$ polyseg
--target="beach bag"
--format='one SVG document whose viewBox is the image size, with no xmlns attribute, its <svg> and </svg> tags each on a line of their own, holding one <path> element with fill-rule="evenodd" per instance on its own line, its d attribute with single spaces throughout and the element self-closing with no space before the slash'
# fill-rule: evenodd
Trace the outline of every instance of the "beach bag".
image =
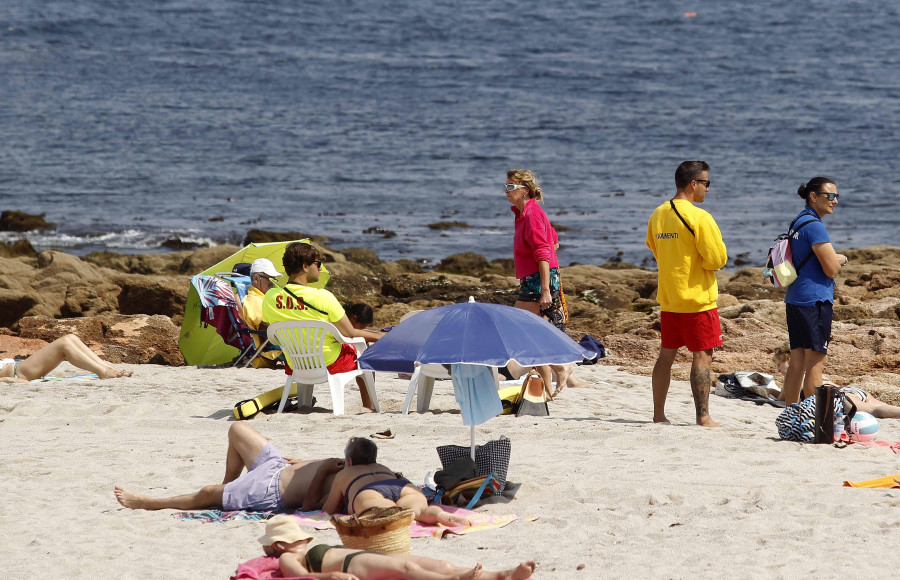
<svg viewBox="0 0 900 580">
<path fill-rule="evenodd" d="M 490 441 L 482 445 L 475 446 L 476 477 L 482 477 L 493 474 L 498 486 L 497 491 L 491 492 L 498 495 L 505 487 L 511 452 L 511 443 L 507 437 L 501 435 L 500 439 Z M 444 470 L 456 461 L 462 458 L 471 457 L 471 447 L 454 445 L 437 446 L 437 453 Z"/>
<path fill-rule="evenodd" d="M 812 250 L 798 265 L 794 266 L 791 246 L 791 238 L 796 239 L 799 231 L 813 221 L 822 221 L 815 217 L 801 224 L 794 230 L 794 225 L 802 215 L 796 218 L 791 224 L 788 232 L 779 235 L 769 250 L 763 274 L 768 281 L 777 288 L 786 287 L 793 283 L 798 278 L 798 273 L 814 254 Z"/>
<path fill-rule="evenodd" d="M 330 522 L 335 526 L 343 546 L 350 549 L 375 551 L 387 554 L 404 554 L 410 552 L 411 527 L 414 510 L 397 507 L 380 508 L 374 507 L 359 514 L 344 516 L 333 515 Z"/>
<path fill-rule="evenodd" d="M 810 442 L 814 440 L 815 412 L 815 397 L 811 396 L 798 403 L 793 403 L 780 413 L 775 422 L 780 437 L 784 440 L 802 442 Z"/>
<path fill-rule="evenodd" d="M 816 397 L 812 396 L 797 403 L 792 404 L 779 414 L 775 421 L 780 437 L 785 440 L 803 442 L 811 442 L 815 440 Z M 840 389 L 836 388 L 832 390 L 833 402 L 833 408 L 843 408 L 845 398 Z M 852 412 L 848 415 L 852 417 L 856 411 L 856 407 L 852 404 Z M 845 417 L 845 424 L 849 422 Z M 833 425 L 829 428 L 833 430 Z"/>
</svg>

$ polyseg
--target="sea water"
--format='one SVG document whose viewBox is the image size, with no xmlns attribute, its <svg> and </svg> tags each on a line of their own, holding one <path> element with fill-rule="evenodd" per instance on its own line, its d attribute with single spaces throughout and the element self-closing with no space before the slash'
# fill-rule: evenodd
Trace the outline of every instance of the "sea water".
<svg viewBox="0 0 900 580">
<path fill-rule="evenodd" d="M 654 266 L 644 242 L 649 212 L 674 194 L 674 169 L 685 158 L 709 161 L 712 187 L 703 207 L 715 216 L 729 249 L 729 268 L 763 264 L 766 249 L 803 205 L 795 192 L 800 183 L 822 173 L 836 179 L 841 203 L 825 223 L 838 249 L 895 242 L 900 98 L 898 8 L 894 0 L 713 1 L 389 1 L 202 0 L 45 2 L 6 0 L 0 6 L 0 208 L 45 214 L 58 228 L 26 235 L 38 249 L 54 247 L 80 254 L 95 250 L 167 251 L 163 242 L 239 243 L 251 228 L 325 235 L 332 247 L 367 246 L 387 260 L 410 258 L 430 265 L 453 253 L 474 250 L 492 259 L 512 257 L 512 216 L 502 188 L 507 168 L 531 168 L 541 177 L 550 220 L 560 228 L 560 261 L 598 264 L 615 259 Z M 460 222 L 469 227 L 431 229 L 436 222 Z"/>
</svg>

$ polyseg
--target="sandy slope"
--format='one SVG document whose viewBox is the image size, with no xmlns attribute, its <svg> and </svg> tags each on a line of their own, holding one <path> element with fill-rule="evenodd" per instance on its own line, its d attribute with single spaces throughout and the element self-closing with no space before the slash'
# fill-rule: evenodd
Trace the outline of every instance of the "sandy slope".
<svg viewBox="0 0 900 580">
<path fill-rule="evenodd" d="M 683 578 L 840 576 L 888 577 L 900 564 L 896 546 L 900 533 L 900 490 L 859 490 L 840 487 L 844 479 L 862 480 L 900 472 L 900 458 L 887 449 L 835 448 L 777 441 L 776 408 L 712 397 L 711 415 L 725 427 L 709 431 L 692 426 L 693 408 L 687 383 L 674 382 L 667 412 L 678 426 L 648 424 L 651 411 L 649 379 L 600 366 L 579 368 L 577 375 L 600 384 L 597 389 L 567 390 L 552 406 L 552 418 L 497 418 L 476 429 L 481 442 L 505 433 L 514 443 L 509 479 L 524 482 L 514 502 L 481 508 L 496 513 L 516 513 L 521 519 L 502 529 L 442 540 L 414 539 L 413 552 L 496 569 L 530 557 L 540 562 L 535 578 Z M 259 555 L 260 523 L 236 522 L 214 525 L 177 521 L 167 512 L 130 511 L 118 506 L 111 491 L 114 484 L 155 495 L 172 495 L 221 481 L 231 406 L 238 400 L 280 385 L 283 375 L 274 371 L 180 368 L 136 365 L 133 379 L 0 386 L 0 460 L 5 472 L 0 481 L 0 554 L 9 578 L 30 576 L 156 578 L 227 578 L 239 562 Z M 322 408 L 313 413 L 258 417 L 251 423 L 291 457 L 339 456 L 347 438 L 391 428 L 398 437 L 379 442 L 382 460 L 417 481 L 439 464 L 434 448 L 439 444 L 468 442 L 449 383 L 437 384 L 430 414 L 400 415 L 407 382 L 379 374 L 377 384 L 383 414 L 363 413 L 356 393 L 348 394 L 348 415 L 333 418 L 327 388 L 315 389 Z M 869 556 L 852 563 L 841 540 L 864 544 Z M 882 420 L 882 439 L 900 440 L 900 421 Z M 319 534 L 325 542 L 337 543 L 335 532 Z M 66 365 L 55 374 L 73 373 Z"/>
</svg>

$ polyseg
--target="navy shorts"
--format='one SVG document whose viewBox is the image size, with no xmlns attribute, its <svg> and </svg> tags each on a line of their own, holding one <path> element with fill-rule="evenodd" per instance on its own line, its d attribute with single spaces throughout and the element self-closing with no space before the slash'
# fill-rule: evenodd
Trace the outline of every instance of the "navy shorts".
<svg viewBox="0 0 900 580">
<path fill-rule="evenodd" d="M 814 306 L 799 306 L 786 303 L 786 316 L 789 336 L 790 350 L 802 348 L 826 354 L 831 335 L 831 331 L 833 315 L 833 306 L 831 302 L 818 301 Z"/>
</svg>

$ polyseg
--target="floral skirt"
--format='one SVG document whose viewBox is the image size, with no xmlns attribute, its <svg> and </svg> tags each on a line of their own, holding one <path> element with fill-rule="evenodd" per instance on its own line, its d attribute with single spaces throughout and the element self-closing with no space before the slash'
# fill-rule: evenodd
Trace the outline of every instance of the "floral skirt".
<svg viewBox="0 0 900 580">
<path fill-rule="evenodd" d="M 561 330 L 566 331 L 567 316 L 564 296 L 562 292 L 558 268 L 550 268 L 550 284 L 551 296 L 553 301 L 550 307 L 541 310 L 540 314 L 547 318 L 549 322 Z M 521 279 L 518 300 L 525 302 L 540 302 L 541 294 L 541 283 L 540 272 L 536 272 Z"/>
</svg>

